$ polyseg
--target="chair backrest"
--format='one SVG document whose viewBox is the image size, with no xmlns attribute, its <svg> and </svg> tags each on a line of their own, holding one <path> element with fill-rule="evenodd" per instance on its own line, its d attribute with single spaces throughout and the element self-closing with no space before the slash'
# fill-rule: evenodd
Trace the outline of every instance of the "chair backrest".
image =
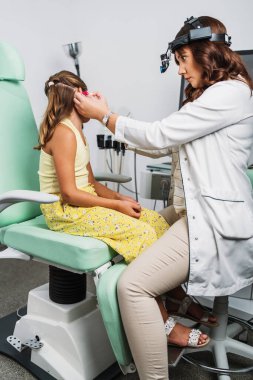
<svg viewBox="0 0 253 380">
<path fill-rule="evenodd" d="M 38 134 L 35 121 L 27 93 L 22 83 L 25 77 L 24 65 L 16 50 L 7 43 L 0 42 L 0 126 L 0 194 L 12 190 L 39 190 L 39 181 L 37 172 L 38 168 L 39 152 L 32 148 L 37 144 Z M 31 203 L 25 202 L 11 206 L 0 214 L 0 227 L 24 221 L 32 218 L 40 214 L 39 205 Z"/>
</svg>

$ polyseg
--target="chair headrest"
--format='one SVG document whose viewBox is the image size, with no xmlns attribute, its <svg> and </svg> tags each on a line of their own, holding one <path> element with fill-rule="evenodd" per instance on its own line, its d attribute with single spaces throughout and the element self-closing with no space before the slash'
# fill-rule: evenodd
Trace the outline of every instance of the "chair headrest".
<svg viewBox="0 0 253 380">
<path fill-rule="evenodd" d="M 18 53 L 15 48 L 12 47 L 12 46 L 5 42 L 0 42 L 0 81 L 3 80 L 24 81 L 25 77 L 25 70 L 23 61 Z"/>
</svg>

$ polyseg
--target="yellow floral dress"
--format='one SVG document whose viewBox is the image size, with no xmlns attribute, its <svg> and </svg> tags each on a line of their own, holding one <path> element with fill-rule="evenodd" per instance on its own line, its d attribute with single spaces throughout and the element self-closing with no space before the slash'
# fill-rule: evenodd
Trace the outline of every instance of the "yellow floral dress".
<svg viewBox="0 0 253 380">
<path fill-rule="evenodd" d="M 124 257 L 125 261 L 129 263 L 148 247 L 156 241 L 170 227 L 163 217 L 155 211 L 143 208 L 139 219 L 134 218 L 114 210 L 97 206 L 88 208 L 72 206 L 68 204 L 63 204 L 61 200 L 52 204 L 42 204 L 41 208 L 46 220 L 47 225 L 52 230 L 67 233 L 73 235 L 92 237 L 103 241 Z M 89 185 L 81 190 L 97 195 L 92 185 Z"/>
<path fill-rule="evenodd" d="M 41 209 L 47 224 L 50 229 L 55 231 L 67 233 L 73 235 L 92 237 L 103 241 L 124 257 L 125 261 L 128 263 L 135 259 L 138 255 L 157 240 L 169 227 L 164 218 L 156 212 L 148 209 L 142 209 L 141 215 L 139 219 L 134 218 L 114 210 L 97 206 L 91 207 L 80 207 L 67 204 L 62 201 L 59 191 L 59 187 L 57 177 L 54 166 L 53 158 L 42 150 L 41 153 L 39 173 L 40 179 L 41 191 L 57 194 L 61 200 L 51 204 L 42 204 Z M 75 162 L 75 170 L 76 184 L 78 188 L 93 195 L 97 195 L 93 185 L 88 184 L 88 177 L 87 164 L 89 161 L 89 148 L 88 143 L 84 144 L 82 139 L 78 131 L 69 119 L 64 119 L 61 123 L 67 126 L 74 132 L 77 142 L 77 150 Z"/>
</svg>

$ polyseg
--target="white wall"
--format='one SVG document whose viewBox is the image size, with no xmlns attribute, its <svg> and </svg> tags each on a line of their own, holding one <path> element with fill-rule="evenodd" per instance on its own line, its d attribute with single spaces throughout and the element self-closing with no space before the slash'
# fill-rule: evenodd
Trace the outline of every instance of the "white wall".
<svg viewBox="0 0 253 380">
<path fill-rule="evenodd" d="M 198 0 L 182 0 L 177 2 L 168 0 L 42 0 L 0 0 L 1 11 L 0 16 L 0 40 L 8 42 L 15 46 L 24 59 L 26 68 L 26 80 L 25 85 L 29 93 L 37 123 L 39 124 L 46 105 L 46 99 L 43 93 L 44 83 L 50 75 L 63 69 L 75 71 L 72 60 L 65 55 L 61 45 L 69 42 L 82 41 L 83 52 L 80 58 L 81 75 L 90 90 L 99 90 L 105 94 L 113 111 L 126 114 L 130 111 L 134 118 L 152 121 L 164 117 L 178 108 L 180 79 L 177 74 L 177 68 L 174 63 L 166 73 L 161 75 L 159 70 L 161 53 L 165 52 L 169 41 L 173 38 L 187 17 L 205 15 L 213 16 L 223 21 L 232 37 L 234 50 L 253 49 L 252 37 L 253 33 L 252 24 L 253 4 L 252 0 L 214 0 L 210 1 Z M 103 169 L 103 155 L 96 147 L 95 134 L 104 132 L 99 123 L 93 121 L 84 129 L 91 146 L 93 169 L 98 170 Z M 132 153 L 128 151 L 124 166 L 125 173 L 133 176 L 132 163 Z M 138 157 L 137 167 L 139 172 L 145 169 L 146 164 L 152 162 L 149 158 Z M 143 204 L 151 208 L 154 203 L 145 200 Z M 159 162 L 165 161 L 159 158 Z"/>
</svg>

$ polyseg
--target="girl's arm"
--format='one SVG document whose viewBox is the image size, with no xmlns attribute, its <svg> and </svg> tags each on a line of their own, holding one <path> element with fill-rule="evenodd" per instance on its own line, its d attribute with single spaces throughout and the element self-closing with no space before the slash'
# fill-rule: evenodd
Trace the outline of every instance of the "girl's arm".
<svg viewBox="0 0 253 380">
<path fill-rule="evenodd" d="M 99 206 L 116 210 L 139 219 L 140 213 L 140 206 L 132 203 L 115 199 L 109 199 L 105 197 L 97 196 L 88 193 L 78 189 L 76 186 L 74 166 L 75 168 L 75 159 L 77 146 L 76 142 L 76 138 L 73 132 L 67 127 L 63 125 L 59 125 L 56 129 L 50 144 L 51 148 L 51 152 L 54 160 L 55 168 L 62 198 L 64 202 L 74 206 L 89 207 Z"/>
<path fill-rule="evenodd" d="M 109 199 L 121 200 L 125 200 L 138 204 L 140 204 L 137 202 L 132 198 L 119 193 L 120 192 L 116 192 L 110 189 L 99 182 L 95 180 L 90 162 L 87 166 L 87 169 L 89 173 L 89 183 L 93 184 L 96 192 L 100 197 L 108 198 Z"/>
</svg>

